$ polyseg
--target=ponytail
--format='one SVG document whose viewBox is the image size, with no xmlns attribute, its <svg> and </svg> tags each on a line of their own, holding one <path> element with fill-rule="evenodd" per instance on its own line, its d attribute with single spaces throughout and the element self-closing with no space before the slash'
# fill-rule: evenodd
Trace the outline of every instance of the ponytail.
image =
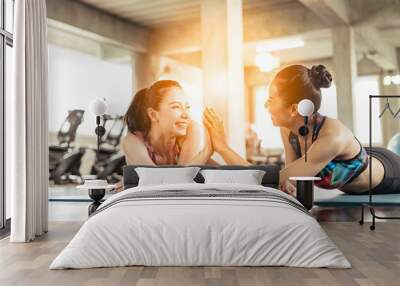
<svg viewBox="0 0 400 286">
<path fill-rule="evenodd" d="M 146 134 L 150 128 L 150 120 L 147 115 L 146 110 L 146 97 L 148 89 L 149 88 L 145 88 L 138 91 L 135 95 L 131 102 L 127 111 L 124 117 L 125 124 L 126 124 L 129 132 L 133 133 L 137 130 Z"/>
</svg>

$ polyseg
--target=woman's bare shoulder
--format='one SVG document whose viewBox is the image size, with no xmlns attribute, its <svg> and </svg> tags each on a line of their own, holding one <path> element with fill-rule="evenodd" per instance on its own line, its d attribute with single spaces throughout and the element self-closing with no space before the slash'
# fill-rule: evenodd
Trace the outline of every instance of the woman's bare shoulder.
<svg viewBox="0 0 400 286">
<path fill-rule="evenodd" d="M 326 117 L 326 119 L 323 127 L 320 132 L 320 134 L 334 138 L 342 140 L 342 141 L 347 138 L 352 140 L 354 136 L 351 130 L 343 123 L 339 120 L 334 118 Z"/>
<path fill-rule="evenodd" d="M 122 150 L 126 158 L 127 164 L 134 165 L 155 165 L 149 156 L 145 143 L 141 137 L 134 134 L 128 132 L 128 134 L 123 138 L 121 143 L 122 145 Z"/>
<path fill-rule="evenodd" d="M 133 147 L 137 147 L 144 146 L 144 143 L 142 139 L 138 136 L 130 132 L 128 132 L 123 138 L 121 142 L 122 144 L 122 149 L 125 150 L 129 149 Z"/>
<path fill-rule="evenodd" d="M 122 141 L 123 143 L 127 143 L 140 141 L 140 138 L 136 135 L 130 132 L 129 132 L 123 137 Z"/>
</svg>

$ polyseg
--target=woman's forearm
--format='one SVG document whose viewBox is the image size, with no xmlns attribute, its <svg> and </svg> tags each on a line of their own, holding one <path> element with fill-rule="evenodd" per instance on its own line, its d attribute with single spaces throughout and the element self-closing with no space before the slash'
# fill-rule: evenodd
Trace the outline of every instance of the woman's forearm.
<svg viewBox="0 0 400 286">
<path fill-rule="evenodd" d="M 238 154 L 228 146 L 218 151 L 217 151 L 221 156 L 226 163 L 226 164 L 231 165 L 242 165 L 247 166 L 251 165 L 248 161 L 244 159 Z"/>
<path fill-rule="evenodd" d="M 184 165 L 202 165 L 206 164 L 206 162 L 210 159 L 211 155 L 209 151 L 205 149 L 204 149 L 201 151 L 196 155 L 187 163 Z"/>
</svg>

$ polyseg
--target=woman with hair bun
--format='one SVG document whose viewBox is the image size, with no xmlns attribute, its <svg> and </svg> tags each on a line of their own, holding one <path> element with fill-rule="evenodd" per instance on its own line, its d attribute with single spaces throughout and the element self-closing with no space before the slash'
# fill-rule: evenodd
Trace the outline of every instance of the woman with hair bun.
<svg viewBox="0 0 400 286">
<path fill-rule="evenodd" d="M 280 128 L 281 137 L 283 142 L 285 155 L 285 168 L 280 171 L 280 188 L 288 193 L 293 194 L 296 188 L 289 182 L 289 177 L 302 176 L 316 176 L 321 177 L 321 181 L 315 181 L 315 185 L 325 189 L 337 189 L 350 194 L 367 194 L 369 189 L 368 153 L 372 155 L 372 190 L 375 194 L 400 193 L 400 157 L 385 148 L 375 147 L 371 149 L 363 147 L 359 141 L 347 127 L 337 119 L 330 118 L 318 113 L 321 103 L 321 89 L 330 87 L 332 80 L 332 76 L 323 65 L 314 66 L 310 69 L 302 65 L 292 65 L 281 69 L 274 78 L 270 86 L 269 97 L 265 104 L 270 113 L 273 124 Z M 249 164 L 227 146 L 223 133 L 223 125 L 218 116 L 211 110 L 206 110 L 204 114 L 204 122 L 210 133 L 213 148 L 228 162 L 235 164 Z M 307 128 L 313 143 L 307 148 L 307 163 L 303 157 L 305 145 L 304 134 L 301 130 L 304 125 L 304 120 L 298 111 L 298 103 L 304 99 L 312 100 L 314 107 L 314 113 L 309 118 Z"/>
<path fill-rule="evenodd" d="M 205 142 L 202 145 L 200 126 L 190 119 L 190 107 L 186 97 L 181 87 L 178 82 L 170 80 L 161 80 L 156 82 L 149 87 L 141 90 L 136 93 L 125 115 L 125 122 L 127 126 L 128 132 L 122 141 L 122 147 L 128 164 L 143 165 L 176 165 L 205 164 L 209 159 L 213 152 L 211 144 L 206 130 Z"/>
</svg>

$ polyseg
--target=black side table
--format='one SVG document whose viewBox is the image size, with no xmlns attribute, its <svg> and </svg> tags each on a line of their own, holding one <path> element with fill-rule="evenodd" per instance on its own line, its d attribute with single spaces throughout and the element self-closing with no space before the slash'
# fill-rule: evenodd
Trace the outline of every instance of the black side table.
<svg viewBox="0 0 400 286">
<path fill-rule="evenodd" d="M 317 177 L 290 177 L 289 180 L 293 180 L 296 181 L 296 196 L 298 201 L 303 204 L 304 207 L 308 210 L 309 210 L 313 207 L 314 193 L 314 189 L 313 182 L 317 180 L 321 180 L 321 178 Z"/>
<path fill-rule="evenodd" d="M 97 186 L 80 185 L 76 187 L 79 189 L 88 189 L 88 193 L 89 197 L 94 201 L 88 206 L 88 216 L 89 216 L 94 212 L 95 212 L 100 205 L 101 205 L 101 201 L 105 195 L 106 191 L 115 188 L 115 185 Z"/>
<path fill-rule="evenodd" d="M 105 196 L 105 193 L 106 189 L 88 189 L 88 193 L 89 197 L 94 201 L 89 205 L 88 210 L 88 214 L 89 216 L 100 206 L 101 202 L 100 203 L 101 199 Z"/>
</svg>

